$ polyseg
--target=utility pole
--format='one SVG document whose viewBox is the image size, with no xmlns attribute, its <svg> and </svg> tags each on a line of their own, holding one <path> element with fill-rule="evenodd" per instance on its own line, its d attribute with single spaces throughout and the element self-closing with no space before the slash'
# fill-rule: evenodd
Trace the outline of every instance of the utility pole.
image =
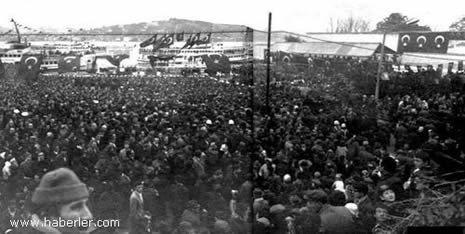
<svg viewBox="0 0 465 234">
<path fill-rule="evenodd" d="M 381 52 L 380 50 L 381 56 L 379 60 L 377 76 L 375 94 L 375 100 L 378 101 L 379 99 L 379 93 L 381 76 L 383 63 L 384 61 L 384 55 L 386 35 L 388 31 L 392 31 L 393 28 L 402 24 L 398 24 L 396 25 L 389 27 L 391 28 L 385 29 L 383 31 L 383 37 L 381 47 Z M 407 26 L 416 24 L 420 21 L 416 19 L 411 19 L 404 23 Z"/>
<path fill-rule="evenodd" d="M 269 15 L 268 24 L 268 33 L 267 48 L 266 63 L 267 61 L 266 80 L 266 110 L 268 115 L 270 115 L 271 111 L 269 103 L 270 96 L 269 98 L 270 92 L 270 68 L 271 58 L 270 53 L 271 53 L 270 49 L 271 45 L 271 28 L 272 14 L 270 11 Z"/>
<path fill-rule="evenodd" d="M 379 91 L 380 85 L 381 75 L 384 59 L 384 48 L 386 36 L 386 31 L 383 32 L 383 37 L 381 47 L 381 54 L 378 65 L 377 78 L 376 83 L 375 96 L 375 100 L 378 101 L 379 99 Z"/>
</svg>

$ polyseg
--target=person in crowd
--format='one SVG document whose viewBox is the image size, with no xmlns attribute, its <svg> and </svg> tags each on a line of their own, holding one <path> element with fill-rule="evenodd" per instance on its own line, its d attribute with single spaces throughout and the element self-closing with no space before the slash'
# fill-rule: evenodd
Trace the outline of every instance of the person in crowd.
<svg viewBox="0 0 465 234">
<path fill-rule="evenodd" d="M 90 222 L 93 218 L 93 216 L 87 205 L 89 194 L 87 187 L 78 177 L 73 171 L 67 168 L 58 168 L 45 174 L 42 178 L 38 186 L 34 191 L 32 198 L 32 204 L 33 208 L 31 208 L 32 216 L 30 222 L 36 223 L 27 227 L 20 227 L 9 233 L 27 234 L 30 233 L 77 233 L 89 233 L 95 229 L 94 223 Z M 59 223 L 63 221 L 69 223 L 70 221 L 73 225 L 64 225 Z"/>
<path fill-rule="evenodd" d="M 389 216 L 388 209 L 389 209 L 385 204 L 381 203 L 377 203 L 375 206 L 375 212 L 374 216 L 376 220 L 376 224 L 373 228 L 371 233 L 382 234 L 388 234 L 395 233 L 392 229 L 392 220 Z"/>
<path fill-rule="evenodd" d="M 362 182 L 356 182 L 353 187 L 354 191 L 354 201 L 358 208 L 359 212 L 359 218 L 365 233 L 370 233 L 375 224 L 375 219 L 374 215 L 375 211 L 374 203 L 368 195 L 368 191 L 369 189 L 366 183 Z"/>
<path fill-rule="evenodd" d="M 315 211 L 320 217 L 321 222 L 320 231 L 324 233 L 357 233 L 357 227 L 352 214 L 346 207 L 342 206 L 334 206 L 328 203 L 328 196 L 324 191 L 320 190 L 311 190 L 306 193 L 307 206 L 311 209 Z M 334 191 L 337 193 L 343 193 L 338 191 Z"/>
<path fill-rule="evenodd" d="M 130 209 L 129 213 L 130 233 L 147 233 L 147 224 L 150 217 L 146 213 L 144 209 L 144 199 L 142 195 L 144 188 L 144 182 L 139 182 L 141 183 L 137 183 L 130 197 Z"/>
<path fill-rule="evenodd" d="M 32 194 L 44 173 L 66 165 L 92 188 L 89 207 L 97 217 L 110 214 L 117 210 L 124 229 L 130 212 L 130 198 L 134 181 L 147 181 L 160 195 L 147 190 L 142 200 L 147 209 L 155 211 L 153 230 L 163 233 L 193 229 L 192 224 L 180 221 L 191 201 L 196 201 L 210 218 L 200 218 L 208 229 L 215 230 L 232 230 L 239 233 L 255 224 L 254 230 L 273 231 L 276 224 L 281 228 L 286 221 L 289 229 L 298 233 L 310 233 L 321 226 L 321 217 L 312 216 L 315 204 L 302 202 L 306 190 L 322 189 L 329 195 L 335 187 L 346 190 L 346 200 L 358 204 L 360 219 L 374 227 L 374 201 L 378 201 L 377 188 L 386 183 L 394 190 L 396 201 L 432 195 L 427 191 L 434 187 L 429 175 L 419 179 L 420 185 L 415 185 L 418 175 L 431 171 L 435 176 L 462 170 L 464 159 L 464 96 L 450 82 L 458 74 L 451 74 L 437 83 L 422 72 L 391 72 L 389 81 L 383 81 L 379 101 L 370 94 L 375 89 L 371 72 L 377 69 L 367 61 L 313 58 L 313 68 L 297 73 L 282 74 L 278 69 L 275 75 L 277 83 L 271 85 L 270 111 L 263 112 L 265 83 L 258 74 L 254 88 L 254 109 L 250 108 L 250 80 L 240 75 L 227 81 L 205 76 L 162 76 L 148 75 L 144 77 L 91 75 L 70 77 L 63 75 L 42 74 L 36 83 L 30 85 L 0 79 L 0 165 L 3 173 L 0 181 L 1 207 L 6 211 L 10 200 L 16 204 L 31 203 Z M 232 199 L 238 204 L 234 221 L 220 213 L 229 213 Z M 120 208 L 104 202 L 111 194 L 122 199 Z M 331 201 L 339 212 L 346 215 L 342 198 Z M 277 204 L 284 206 L 287 214 L 275 213 Z M 19 204 L 16 208 L 22 216 L 27 214 Z M 148 202 L 147 196 L 157 197 L 155 203 Z M 115 189 L 109 193 L 105 188 L 111 183 Z M 238 196 L 233 198 L 230 190 L 239 190 Z M 429 157 L 415 154 L 418 150 L 427 153 Z M 404 190 L 405 181 L 410 181 L 409 189 Z M 463 175 L 451 175 L 448 179 Z"/>
</svg>

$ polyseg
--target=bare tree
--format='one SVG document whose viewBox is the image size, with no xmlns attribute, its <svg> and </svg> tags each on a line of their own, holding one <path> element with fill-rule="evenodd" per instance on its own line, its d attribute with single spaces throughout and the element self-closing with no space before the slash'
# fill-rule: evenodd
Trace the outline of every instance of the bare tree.
<svg viewBox="0 0 465 234">
<path fill-rule="evenodd" d="M 334 29 L 335 27 L 333 18 L 331 16 L 330 21 L 329 29 L 326 31 L 330 32 L 334 32 Z"/>
<path fill-rule="evenodd" d="M 353 16 L 349 16 L 349 17 L 342 19 L 337 19 L 335 24 L 333 18 L 330 18 L 330 26 L 329 30 L 330 32 L 341 33 L 362 32 L 369 32 L 370 30 L 370 24 L 368 21 L 361 18 L 357 18 Z"/>
</svg>

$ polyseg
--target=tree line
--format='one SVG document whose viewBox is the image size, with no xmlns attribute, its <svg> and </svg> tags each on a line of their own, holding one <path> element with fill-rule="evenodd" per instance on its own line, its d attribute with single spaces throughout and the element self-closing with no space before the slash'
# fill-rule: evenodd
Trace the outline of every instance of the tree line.
<svg viewBox="0 0 465 234">
<path fill-rule="evenodd" d="M 396 13 L 392 13 L 387 17 L 375 24 L 375 29 L 371 29 L 369 21 L 361 17 L 357 17 L 352 15 L 345 18 L 336 19 L 330 18 L 329 26 L 327 30 L 328 32 L 337 33 L 346 33 L 369 32 L 378 32 L 378 33 L 387 31 L 391 32 L 410 31 L 432 31 L 429 25 L 423 25 L 419 24 L 418 19 L 414 19 L 407 16 L 397 12 Z M 449 30 L 454 31 L 465 31 L 465 17 L 463 17 L 454 22 L 449 26 Z M 417 21 L 413 23 L 409 23 L 414 20 Z"/>
</svg>

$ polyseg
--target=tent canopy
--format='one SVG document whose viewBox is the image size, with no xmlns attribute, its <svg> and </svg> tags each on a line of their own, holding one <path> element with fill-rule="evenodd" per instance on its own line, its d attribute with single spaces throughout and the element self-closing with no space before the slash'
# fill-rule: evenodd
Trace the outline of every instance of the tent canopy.
<svg viewBox="0 0 465 234">
<path fill-rule="evenodd" d="M 449 62 L 450 63 L 454 63 L 453 67 L 454 69 L 458 67 L 459 60 L 460 61 L 465 61 L 465 55 L 440 54 L 413 53 L 404 53 L 400 58 L 401 65 L 402 64 L 424 66 L 431 65 L 436 67 L 440 64 L 441 64 L 446 68 Z"/>
<path fill-rule="evenodd" d="M 293 43 L 289 43 L 277 43 L 271 46 L 271 51 L 274 52 L 281 51 L 289 53 L 294 53 L 314 55 L 324 55 L 354 57 L 370 57 L 381 51 L 381 43 L 349 43 L 339 42 L 335 43 L 329 42 L 315 42 Z M 395 51 L 385 46 L 384 51 L 387 54 L 395 54 Z"/>
</svg>

